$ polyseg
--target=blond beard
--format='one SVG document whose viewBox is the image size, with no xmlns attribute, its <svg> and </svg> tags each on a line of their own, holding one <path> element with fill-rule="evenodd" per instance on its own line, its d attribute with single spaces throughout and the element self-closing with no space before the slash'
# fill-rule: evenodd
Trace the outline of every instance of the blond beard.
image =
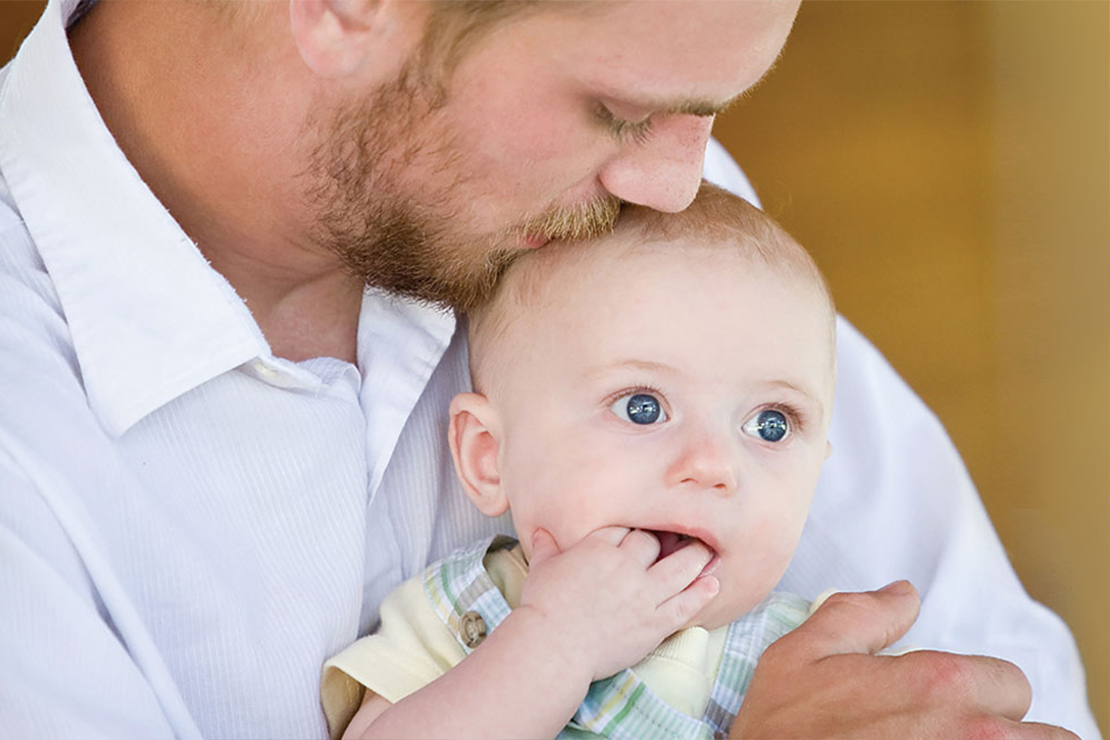
<svg viewBox="0 0 1110 740">
<path fill-rule="evenodd" d="M 309 121 L 307 133 L 317 141 L 307 173 L 310 184 L 306 195 L 318 214 L 315 242 L 336 254 L 350 273 L 366 285 L 465 312 L 489 301 L 503 272 L 523 250 L 516 246 L 522 238 L 537 237 L 549 240 L 582 240 L 613 231 L 619 213 L 621 201 L 609 195 L 571 207 L 554 207 L 492 235 L 478 236 L 465 234 L 449 228 L 456 216 L 448 205 L 449 195 L 466 191 L 465 159 L 454 146 L 446 131 L 427 136 L 425 127 L 437 108 L 404 77 L 396 83 L 379 90 L 365 100 L 338 110 L 329 121 Z M 420 158 L 436 157 L 437 172 L 457 171 L 451 186 L 425 193 L 421 203 L 398 192 L 403 170 Z M 430 146 L 428 139 L 447 143 Z"/>
</svg>

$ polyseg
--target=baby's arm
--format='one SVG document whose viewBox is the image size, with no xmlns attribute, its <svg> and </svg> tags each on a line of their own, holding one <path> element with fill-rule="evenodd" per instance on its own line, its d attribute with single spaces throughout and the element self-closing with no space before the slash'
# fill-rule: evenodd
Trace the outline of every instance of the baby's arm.
<svg viewBox="0 0 1110 740">
<path fill-rule="evenodd" d="M 657 562 L 659 543 L 649 532 L 612 527 L 595 532 L 562 553 L 547 532 L 536 532 L 529 573 L 525 581 L 520 605 L 470 655 L 443 676 L 395 704 L 370 693 L 344 733 L 344 738 L 486 738 L 555 737 L 573 716 L 591 684 L 639 661 L 665 638 L 681 628 L 716 595 L 719 585 L 713 576 L 699 576 L 711 555 L 701 544 L 690 545 Z"/>
</svg>

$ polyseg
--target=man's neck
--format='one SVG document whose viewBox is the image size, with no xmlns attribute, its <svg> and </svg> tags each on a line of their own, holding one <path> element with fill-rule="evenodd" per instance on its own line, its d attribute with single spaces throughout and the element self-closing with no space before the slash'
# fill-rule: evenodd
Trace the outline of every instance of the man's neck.
<svg viewBox="0 0 1110 740">
<path fill-rule="evenodd" d="M 73 54 L 86 84 L 106 124 L 130 162 L 210 262 L 231 283 L 246 302 L 276 355 L 295 360 L 327 355 L 354 362 L 362 285 L 345 273 L 336 257 L 312 243 L 310 215 L 303 192 L 304 112 L 310 109 L 310 79 L 282 25 L 286 20 L 279 3 L 264 3 L 248 18 L 229 19 L 207 4 L 135 0 L 99 3 L 69 32 Z"/>
</svg>

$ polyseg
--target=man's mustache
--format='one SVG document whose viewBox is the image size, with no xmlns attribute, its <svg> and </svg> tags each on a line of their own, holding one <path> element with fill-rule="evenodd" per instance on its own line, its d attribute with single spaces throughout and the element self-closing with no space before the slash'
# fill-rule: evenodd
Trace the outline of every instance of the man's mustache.
<svg viewBox="0 0 1110 740">
<path fill-rule="evenodd" d="M 525 238 L 544 238 L 550 240 L 560 240 L 575 241 L 593 238 L 610 233 L 615 227 L 622 203 L 620 199 L 610 195 L 596 198 L 576 206 L 554 208 L 528 221 L 522 229 Z"/>
</svg>

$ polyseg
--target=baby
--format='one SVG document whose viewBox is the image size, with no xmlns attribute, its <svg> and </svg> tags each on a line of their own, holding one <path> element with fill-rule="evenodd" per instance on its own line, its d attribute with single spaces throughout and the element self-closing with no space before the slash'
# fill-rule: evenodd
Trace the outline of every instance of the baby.
<svg viewBox="0 0 1110 740">
<path fill-rule="evenodd" d="M 629 208 L 613 234 L 592 242 L 552 246 L 526 254 L 507 271 L 491 304 L 469 318 L 473 391 L 452 401 L 449 438 L 458 477 L 476 508 L 492 517 L 509 510 L 520 543 L 499 537 L 455 554 L 401 586 L 382 603 L 380 630 L 349 647 L 325 666 L 322 700 L 334 737 L 546 737 L 709 738 L 728 731 L 761 652 L 806 618 L 809 605 L 798 597 L 771 592 L 791 561 L 825 457 L 835 377 L 834 312 L 826 286 L 808 254 L 757 208 L 706 184 L 691 207 L 676 215 Z"/>
</svg>

